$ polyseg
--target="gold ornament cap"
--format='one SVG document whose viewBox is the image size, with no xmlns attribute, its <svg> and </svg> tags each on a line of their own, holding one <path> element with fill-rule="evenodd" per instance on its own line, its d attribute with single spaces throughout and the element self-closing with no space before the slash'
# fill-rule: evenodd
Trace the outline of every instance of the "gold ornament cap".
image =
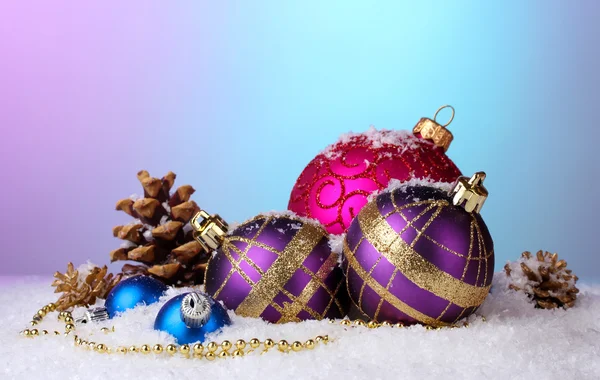
<svg viewBox="0 0 600 380">
<path fill-rule="evenodd" d="M 425 117 L 420 119 L 413 129 L 414 134 L 431 141 L 437 146 L 443 148 L 445 153 L 447 151 L 453 139 L 453 134 L 446 128 L 453 120 L 455 112 L 454 108 L 449 105 L 444 105 L 438 109 L 434 115 L 433 119 L 427 118 Z M 452 113 L 448 122 L 443 125 L 439 124 L 436 120 L 438 113 L 444 108 L 450 108 Z"/>
<path fill-rule="evenodd" d="M 190 224 L 194 230 L 193 237 L 202 247 L 207 252 L 211 252 L 219 247 L 227 234 L 228 228 L 228 224 L 218 214 L 210 215 L 205 210 L 201 210 L 191 219 Z"/>
<path fill-rule="evenodd" d="M 450 195 L 453 199 L 452 200 L 454 205 L 460 206 L 470 213 L 472 212 L 479 213 L 484 203 L 488 196 L 488 191 L 483 185 L 483 181 L 485 180 L 486 176 L 485 172 L 476 172 L 471 178 L 465 177 L 460 177 L 458 178 L 454 188 L 450 191 Z"/>
</svg>

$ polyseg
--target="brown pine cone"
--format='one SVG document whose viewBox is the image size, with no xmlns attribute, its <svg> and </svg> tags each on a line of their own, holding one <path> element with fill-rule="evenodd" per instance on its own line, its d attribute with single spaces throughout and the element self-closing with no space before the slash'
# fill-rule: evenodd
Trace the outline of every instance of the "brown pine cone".
<svg viewBox="0 0 600 380">
<path fill-rule="evenodd" d="M 579 291 L 576 285 L 578 278 L 571 270 L 566 269 L 567 265 L 566 261 L 558 259 L 557 253 L 552 254 L 539 250 L 534 257 L 529 251 L 524 252 L 519 260 L 507 263 L 504 268 L 509 280 L 509 288 L 518 291 L 524 291 L 535 303 L 537 308 L 551 309 L 559 307 L 568 308 L 574 306 Z"/>
<path fill-rule="evenodd" d="M 123 199 L 117 202 L 116 209 L 122 211 L 135 218 L 129 225 L 113 227 L 113 235 L 125 241 L 119 248 L 109 253 L 111 262 L 122 260 L 134 261 L 141 264 L 125 264 L 121 270 L 125 275 L 140 274 L 151 275 L 169 285 L 182 286 L 189 286 L 203 283 L 206 264 L 208 256 L 193 238 L 191 228 L 188 223 L 195 213 L 199 212 L 199 206 L 189 198 L 195 191 L 191 185 L 182 185 L 170 194 L 176 175 L 170 171 L 161 179 L 151 177 L 147 171 L 141 170 L 137 176 L 144 190 L 144 197 L 139 199 Z"/>
<path fill-rule="evenodd" d="M 75 270 L 72 263 L 68 263 L 67 271 L 63 274 L 59 272 L 54 273 L 55 279 L 52 284 L 55 288 L 55 293 L 63 293 L 55 304 L 57 310 L 64 311 L 76 306 L 89 306 L 95 304 L 97 298 L 105 299 L 107 295 L 114 286 L 119 283 L 123 275 L 118 273 L 115 277 L 112 273 L 107 274 L 107 265 L 100 268 L 95 266 L 91 267 L 87 273 L 82 273 L 78 270 Z"/>
</svg>

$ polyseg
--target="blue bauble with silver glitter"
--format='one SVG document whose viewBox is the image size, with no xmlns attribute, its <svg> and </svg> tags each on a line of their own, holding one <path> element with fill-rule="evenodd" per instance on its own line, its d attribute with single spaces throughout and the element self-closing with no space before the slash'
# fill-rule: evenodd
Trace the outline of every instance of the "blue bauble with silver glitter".
<svg viewBox="0 0 600 380">
<path fill-rule="evenodd" d="M 224 307 L 205 294 L 196 292 L 191 292 L 176 296 L 168 301 L 161 309 L 158 313 L 154 325 L 154 329 L 166 332 L 174 336 L 178 344 L 188 344 L 194 342 L 203 342 L 207 334 L 214 332 L 231 323 L 230 319 Z"/>
<path fill-rule="evenodd" d="M 140 275 L 125 279 L 118 283 L 107 295 L 104 307 L 105 307 L 109 317 L 113 318 L 117 313 L 121 313 L 142 304 L 149 305 L 158 301 L 167 289 L 166 285 L 159 281 L 149 276 Z"/>
</svg>

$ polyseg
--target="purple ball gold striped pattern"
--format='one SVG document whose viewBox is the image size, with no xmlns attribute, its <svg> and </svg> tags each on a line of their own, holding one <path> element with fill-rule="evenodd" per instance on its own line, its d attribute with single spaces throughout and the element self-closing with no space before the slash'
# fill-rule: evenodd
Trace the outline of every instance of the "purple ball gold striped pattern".
<svg viewBox="0 0 600 380">
<path fill-rule="evenodd" d="M 208 265 L 205 282 L 206 292 L 214 298 L 223 302 L 226 307 L 243 316 L 260 318 L 275 323 L 281 323 L 311 319 L 338 318 L 344 316 L 347 308 L 347 300 L 342 271 L 338 264 L 338 255 L 331 251 L 327 233 L 319 224 L 306 223 L 296 218 L 285 216 L 259 216 L 235 229 L 225 240 L 216 255 L 212 257 Z"/>
<path fill-rule="evenodd" d="M 431 187 L 409 187 L 381 194 L 362 209 L 349 228 L 344 243 L 344 266 L 348 291 L 352 301 L 367 317 L 380 321 L 411 323 L 421 323 L 434 326 L 450 325 L 471 314 L 483 303 L 491 286 L 494 264 L 493 241 L 481 216 L 476 213 L 468 213 L 460 207 L 454 206 L 445 192 Z"/>
</svg>

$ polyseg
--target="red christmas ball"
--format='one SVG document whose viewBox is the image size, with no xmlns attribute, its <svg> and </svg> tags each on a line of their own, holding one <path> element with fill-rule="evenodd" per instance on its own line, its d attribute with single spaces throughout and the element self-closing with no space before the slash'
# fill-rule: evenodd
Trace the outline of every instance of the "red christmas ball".
<svg viewBox="0 0 600 380">
<path fill-rule="evenodd" d="M 436 122 L 435 119 L 422 118 L 411 133 L 407 131 L 376 130 L 372 127 L 365 133 L 343 135 L 337 143 L 329 146 L 309 163 L 299 177 L 291 193 L 288 209 L 299 215 L 319 220 L 325 227 L 329 233 L 338 234 L 345 232 L 354 218 L 367 202 L 367 198 L 371 193 L 385 189 L 391 179 L 406 181 L 415 178 L 423 179 L 427 178 L 437 182 L 454 182 L 462 173 L 445 153 L 452 139 L 452 135 L 447 129 Z"/>
</svg>

